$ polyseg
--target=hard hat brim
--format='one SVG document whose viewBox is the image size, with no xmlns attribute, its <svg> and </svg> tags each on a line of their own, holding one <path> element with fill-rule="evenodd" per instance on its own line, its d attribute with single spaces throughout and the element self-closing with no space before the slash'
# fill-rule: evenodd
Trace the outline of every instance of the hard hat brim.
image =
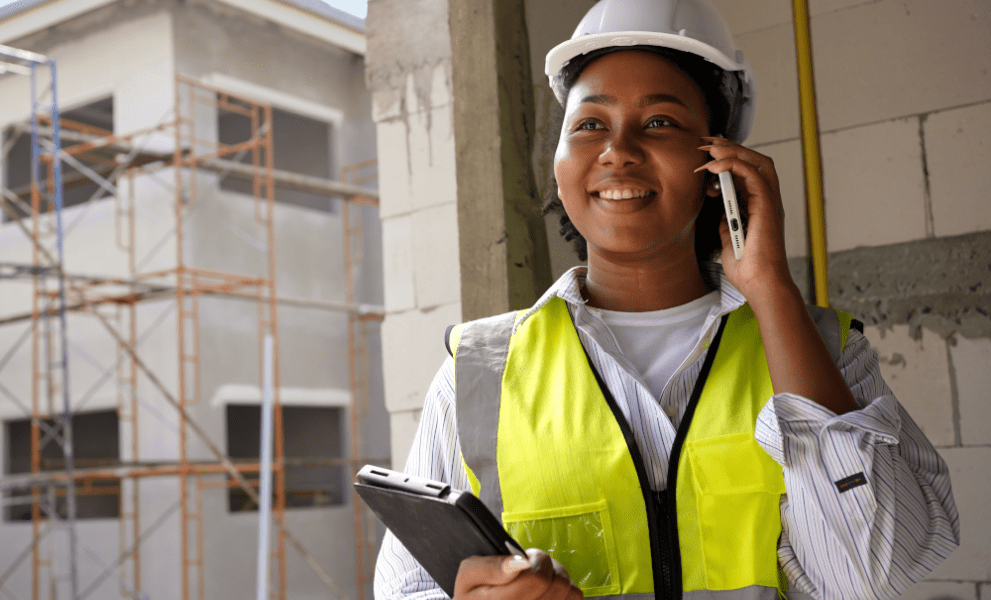
<svg viewBox="0 0 991 600">
<path fill-rule="evenodd" d="M 545 74 L 551 78 L 558 76 L 565 65 L 576 57 L 598 49 L 643 45 L 663 47 L 687 52 L 700 56 L 725 70 L 732 71 L 746 70 L 745 63 L 738 63 L 714 47 L 684 35 L 667 33 L 636 31 L 623 31 L 586 35 L 566 41 L 556 46 L 548 52 L 545 61 Z"/>
</svg>

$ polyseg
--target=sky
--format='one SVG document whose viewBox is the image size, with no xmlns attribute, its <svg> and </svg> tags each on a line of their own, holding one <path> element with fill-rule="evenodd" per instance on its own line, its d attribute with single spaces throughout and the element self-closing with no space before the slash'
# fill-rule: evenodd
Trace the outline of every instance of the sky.
<svg viewBox="0 0 991 600">
<path fill-rule="evenodd" d="M 336 8 L 343 10 L 360 18 L 365 19 L 367 11 L 367 0 L 323 0 L 328 4 Z M 12 3 L 16 0 L 0 0 L 0 6 L 4 6 Z"/>
<path fill-rule="evenodd" d="M 367 0 L 323 0 L 328 4 L 336 8 L 340 9 L 363 19 L 366 17 L 367 9 Z"/>
</svg>

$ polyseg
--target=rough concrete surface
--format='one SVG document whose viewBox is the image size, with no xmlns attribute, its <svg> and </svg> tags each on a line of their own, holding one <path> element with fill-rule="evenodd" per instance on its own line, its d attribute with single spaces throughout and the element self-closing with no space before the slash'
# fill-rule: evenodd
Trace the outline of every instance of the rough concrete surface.
<svg viewBox="0 0 991 600">
<path fill-rule="evenodd" d="M 422 0 L 415 2 L 400 0 L 370 0 L 368 4 L 367 30 L 368 48 L 366 55 L 366 79 L 369 89 L 374 93 L 382 92 L 389 94 L 396 92 L 398 101 L 402 104 L 407 77 L 412 74 L 417 98 L 421 106 L 429 106 L 433 67 L 442 63 L 449 62 L 451 57 L 451 42 L 448 27 L 448 0 Z"/>
<path fill-rule="evenodd" d="M 929 239 L 877 247 L 863 247 L 830 254 L 828 269 L 830 302 L 832 306 L 849 312 L 866 324 L 887 328 L 897 324 L 908 324 L 913 337 L 920 338 L 922 326 L 947 338 L 955 333 L 970 339 L 991 337 L 991 231 L 958 236 Z M 807 290 L 807 265 L 805 259 L 791 259 L 793 278 Z"/>
<path fill-rule="evenodd" d="M 534 105 L 523 0 L 498 0 L 488 6 L 472 1 L 451 0 L 451 18 L 453 91 L 457 100 L 454 111 L 455 140 L 457 151 L 458 207 L 462 280 L 462 312 L 465 319 L 477 318 L 532 304 L 550 283 L 550 265 L 544 225 L 541 218 L 530 157 L 534 141 Z"/>
</svg>

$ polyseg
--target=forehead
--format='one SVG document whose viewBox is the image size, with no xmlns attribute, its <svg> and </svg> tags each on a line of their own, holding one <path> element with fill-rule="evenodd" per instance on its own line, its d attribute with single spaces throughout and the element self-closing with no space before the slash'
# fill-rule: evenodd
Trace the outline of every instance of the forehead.
<svg viewBox="0 0 991 600">
<path fill-rule="evenodd" d="M 568 111 L 587 97 L 596 95 L 609 96 L 620 102 L 627 101 L 636 102 L 647 96 L 669 95 L 678 99 L 689 109 L 706 114 L 706 106 L 702 93 L 691 78 L 671 61 L 654 53 L 640 50 L 625 50 L 610 53 L 594 60 L 584 68 L 569 90 L 567 105 Z"/>
</svg>

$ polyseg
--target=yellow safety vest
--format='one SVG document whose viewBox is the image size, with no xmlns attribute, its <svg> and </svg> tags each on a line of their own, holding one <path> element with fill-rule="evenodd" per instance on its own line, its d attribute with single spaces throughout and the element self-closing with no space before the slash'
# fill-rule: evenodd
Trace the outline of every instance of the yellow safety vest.
<svg viewBox="0 0 991 600">
<path fill-rule="evenodd" d="M 522 320 L 523 311 L 462 324 L 448 331 L 448 346 L 454 356 L 459 439 L 473 492 L 501 519 L 509 532 L 524 546 L 544 549 L 564 566 L 586 596 L 616 596 L 626 598 L 664 598 L 775 599 L 786 585 L 777 565 L 777 544 L 781 531 L 779 504 L 785 490 L 782 469 L 753 439 L 757 415 L 773 392 L 756 319 L 747 304 L 724 317 L 712 342 L 672 448 L 666 492 L 651 492 L 633 434 L 603 382 L 590 366 L 563 299 L 554 298 Z M 845 343 L 852 319 L 845 313 L 821 309 L 813 315 L 835 358 Z"/>
</svg>

